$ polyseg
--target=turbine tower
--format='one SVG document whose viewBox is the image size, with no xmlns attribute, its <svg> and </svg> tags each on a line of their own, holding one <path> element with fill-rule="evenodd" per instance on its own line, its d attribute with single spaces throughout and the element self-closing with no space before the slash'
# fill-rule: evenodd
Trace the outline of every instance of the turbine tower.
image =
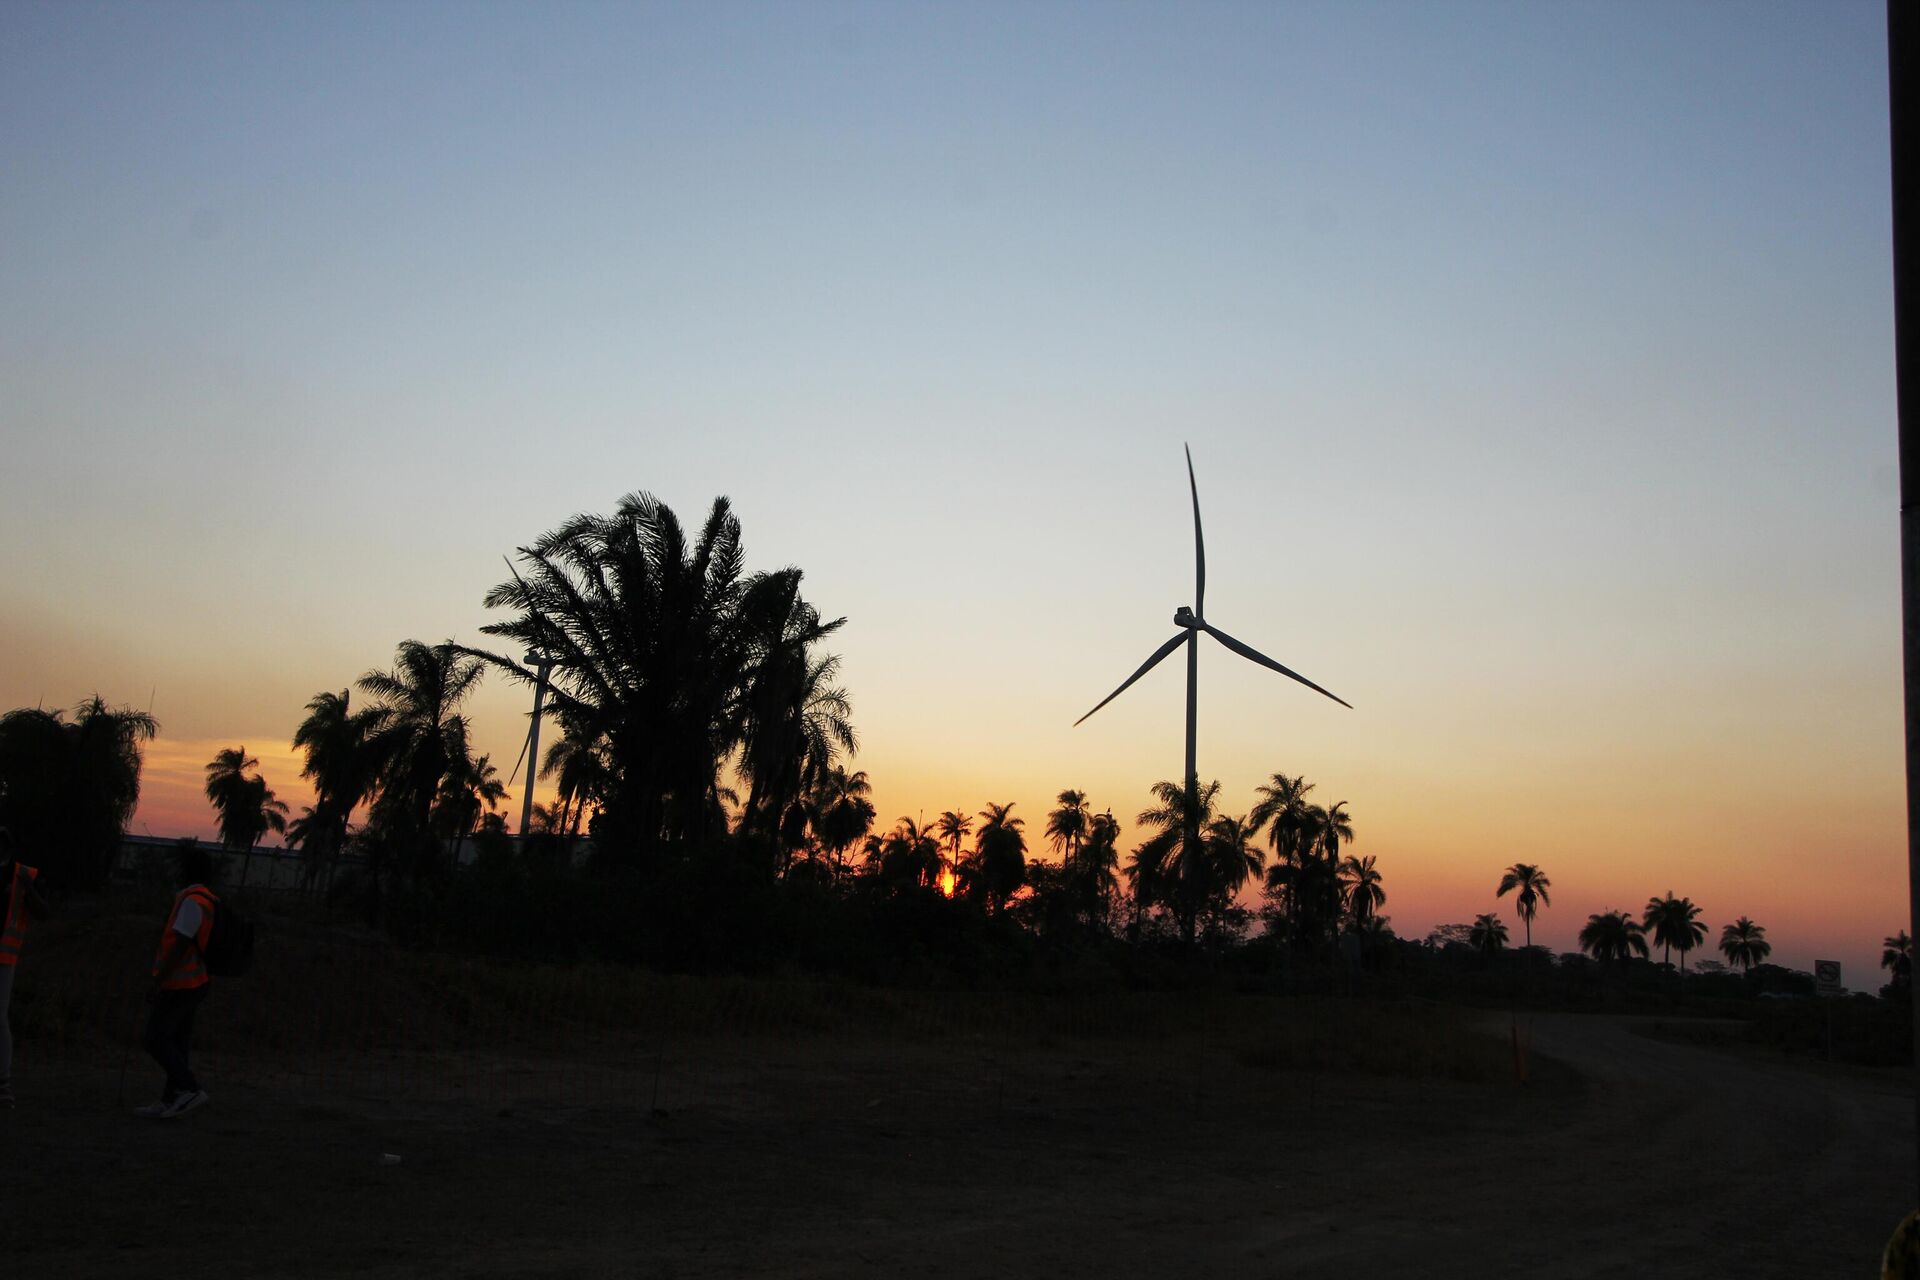
<svg viewBox="0 0 1920 1280">
<path fill-rule="evenodd" d="M 1286 676 L 1351 709 L 1343 699 L 1206 622 L 1204 612 L 1206 576 L 1204 545 L 1197 491 L 1189 448 L 1185 449 L 1193 511 L 1196 563 L 1195 593 L 1192 608 L 1183 605 L 1176 610 L 1173 620 L 1181 630 L 1151 654 L 1141 666 L 1109 695 L 1074 723 L 1078 726 L 1118 696 L 1181 645 L 1187 645 L 1186 737 L 1185 742 L 1186 836 L 1189 847 L 1197 843 L 1197 772 L 1196 768 L 1198 635 L 1204 632 L 1236 654 Z"/>
</svg>

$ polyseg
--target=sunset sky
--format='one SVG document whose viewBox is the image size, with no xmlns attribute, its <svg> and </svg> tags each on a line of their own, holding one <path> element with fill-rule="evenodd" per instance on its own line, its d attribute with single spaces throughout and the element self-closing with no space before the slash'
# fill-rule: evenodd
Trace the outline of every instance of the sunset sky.
<svg viewBox="0 0 1920 1280">
<path fill-rule="evenodd" d="M 1713 929 L 1743 913 L 1765 924 L 1783 963 L 1842 958 L 1849 986 L 1877 986 L 1878 940 L 1905 923 L 1885 51 L 1880 4 L 1248 5 L 35 5 L 0 6 L 0 422 L 0 706 L 70 705 L 95 692 L 158 716 L 136 831 L 212 834 L 199 770 L 219 747 L 245 744 L 297 810 L 301 788 L 287 741 L 308 697 L 389 662 L 400 639 L 477 641 L 503 556 L 566 517 L 647 489 L 691 520 L 723 492 L 741 514 L 751 567 L 802 566 L 810 599 L 849 622 L 837 639 L 882 820 L 1013 800 L 1034 838 L 1063 786 L 1128 819 L 1181 767 L 1183 671 L 1173 659 L 1082 727 L 1070 727 L 1167 636 L 1193 585 L 1182 442 L 1192 446 L 1208 533 L 1208 618 L 1354 703 L 1352 712 L 1209 646 L 1201 659 L 1200 768 L 1239 813 L 1270 772 L 1304 773 L 1349 808 L 1404 936 L 1489 909 L 1504 865 L 1542 862 L 1555 887 L 1535 940 L 1567 950 L 1588 913 L 1671 891 L 1695 898 Z M 470 706 L 481 746 L 510 765 L 525 727 L 526 692 L 495 681 Z"/>
</svg>

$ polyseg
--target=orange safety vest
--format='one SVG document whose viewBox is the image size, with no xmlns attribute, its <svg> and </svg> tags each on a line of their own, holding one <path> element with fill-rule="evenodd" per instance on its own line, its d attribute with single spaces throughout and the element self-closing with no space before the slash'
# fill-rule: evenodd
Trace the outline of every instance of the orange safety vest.
<svg viewBox="0 0 1920 1280">
<path fill-rule="evenodd" d="M 15 966 L 22 951 L 27 920 L 26 907 L 27 887 L 39 874 L 37 868 L 26 866 L 16 861 L 11 875 L 4 927 L 0 932 L 0 965 Z"/>
<path fill-rule="evenodd" d="M 210 980 L 204 956 L 205 948 L 211 931 L 217 899 L 204 885 L 193 885 L 177 893 L 153 961 L 151 976 L 158 978 L 176 948 L 190 946 L 190 955 L 175 967 L 159 984 L 160 990 L 185 990 L 207 985 Z M 202 908 L 202 919 L 189 944 L 174 928 L 180 909 L 190 897 Z"/>
</svg>

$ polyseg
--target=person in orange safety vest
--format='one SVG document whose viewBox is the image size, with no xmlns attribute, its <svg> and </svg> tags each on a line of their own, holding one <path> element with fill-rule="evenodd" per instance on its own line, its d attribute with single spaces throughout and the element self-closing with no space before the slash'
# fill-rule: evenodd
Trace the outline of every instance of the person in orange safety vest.
<svg viewBox="0 0 1920 1280">
<path fill-rule="evenodd" d="M 150 1013 L 142 1044 L 165 1072 L 165 1088 L 160 1101 L 137 1109 L 136 1114 L 148 1118 L 175 1118 L 209 1101 L 189 1067 L 189 1049 L 194 1016 L 209 991 L 210 980 L 204 954 L 218 901 L 207 884 L 213 879 L 213 861 L 209 853 L 197 847 L 183 848 L 178 859 L 179 886 L 151 966 Z"/>
<path fill-rule="evenodd" d="M 16 970 L 23 949 L 28 919 L 44 919 L 49 913 L 48 905 L 35 886 L 39 871 L 18 861 L 13 854 L 11 833 L 0 827 L 0 892 L 4 892 L 4 916 L 0 918 L 0 1108 L 14 1106 L 14 1096 L 11 1085 L 12 1041 L 10 1026 L 10 1003 Z"/>
</svg>

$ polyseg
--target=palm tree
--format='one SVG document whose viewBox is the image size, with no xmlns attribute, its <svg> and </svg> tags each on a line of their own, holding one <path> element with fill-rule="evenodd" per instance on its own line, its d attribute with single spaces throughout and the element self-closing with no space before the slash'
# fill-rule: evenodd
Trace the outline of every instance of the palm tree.
<svg viewBox="0 0 1920 1280">
<path fill-rule="evenodd" d="M 975 853 L 964 874 L 970 891 L 985 897 L 992 913 L 999 914 L 1026 880 L 1024 823 L 1022 818 L 1012 815 L 1013 803 L 1001 804 L 989 803 L 979 816 L 983 820 L 976 836 Z"/>
<path fill-rule="evenodd" d="M 1326 807 L 1308 806 L 1303 821 L 1303 838 L 1292 873 L 1291 895 L 1296 917 L 1296 936 L 1307 942 L 1324 941 L 1330 946 L 1336 938 L 1343 911 L 1339 873 L 1341 846 L 1353 839 L 1353 828 L 1343 800 Z"/>
<path fill-rule="evenodd" d="M 1049 812 L 1045 833 L 1055 851 L 1062 854 L 1062 866 L 1070 866 L 1088 834 L 1091 817 L 1083 790 L 1067 789 L 1057 795 L 1057 807 Z"/>
<path fill-rule="evenodd" d="M 1089 924 L 1106 917 L 1107 905 L 1118 888 L 1118 850 L 1119 826 L 1110 811 L 1090 816 L 1086 838 L 1066 871 L 1068 884 L 1083 916 Z"/>
<path fill-rule="evenodd" d="M 487 754 L 476 758 L 464 758 L 454 761 L 443 777 L 433 816 L 438 836 L 454 840 L 453 860 L 456 867 L 460 863 L 465 843 L 478 827 L 483 813 L 496 811 L 508 794 Z"/>
<path fill-rule="evenodd" d="M 457 710 L 481 680 L 483 665 L 449 641 L 434 647 L 410 639 L 399 644 L 392 672 L 368 671 L 356 684 L 377 701 L 383 715 L 369 745 L 383 765 L 373 819 L 380 837 L 369 846 L 374 851 L 397 850 L 409 855 L 400 869 L 414 876 L 437 873 L 442 861 L 430 818 L 447 772 L 458 771 L 467 758 L 467 721 Z M 378 862 L 371 866 L 369 911 L 377 913 L 380 893 Z"/>
<path fill-rule="evenodd" d="M 972 817 L 960 811 L 943 811 L 928 830 L 948 846 L 947 868 L 957 879 L 961 863 L 960 846 L 964 837 L 972 831 Z"/>
<path fill-rule="evenodd" d="M 1269 783 L 1256 788 L 1259 799 L 1249 817 L 1256 827 L 1266 827 L 1275 859 L 1270 875 L 1288 867 L 1297 867 L 1310 832 L 1313 807 L 1308 805 L 1304 797 L 1315 788 L 1302 776 L 1290 777 L 1281 772 L 1272 773 Z M 1289 878 L 1283 874 L 1272 882 L 1281 892 Z"/>
<path fill-rule="evenodd" d="M 246 772 L 258 769 L 259 761 L 242 747 L 222 749 L 205 768 L 205 794 L 215 810 L 224 847 L 243 851 L 243 871 L 239 886 L 244 888 L 249 876 L 252 853 L 260 838 L 269 831 L 285 833 L 288 806 L 277 798 L 259 774 Z"/>
<path fill-rule="evenodd" d="M 569 838 L 576 833 L 587 809 L 603 802 L 612 776 L 606 740 L 589 725 L 563 714 L 557 717 L 562 731 L 547 751 L 538 773 L 541 778 L 556 778 L 556 797 L 561 803 L 561 829 Z"/>
<path fill-rule="evenodd" d="M 1204 832 L 1204 842 L 1207 853 L 1206 896 L 1203 907 L 1211 916 L 1225 910 L 1248 881 L 1259 875 L 1265 867 L 1266 855 L 1254 842 L 1259 830 L 1249 817 L 1235 817 L 1222 815 L 1208 824 Z"/>
<path fill-rule="evenodd" d="M 1592 914 L 1578 936 L 1579 945 L 1599 962 L 1624 964 L 1632 955 L 1648 956 L 1648 946 L 1643 927 L 1627 914 L 1618 910 Z"/>
<path fill-rule="evenodd" d="M 1154 831 L 1135 851 L 1126 872 L 1139 907 L 1162 906 L 1172 913 L 1188 946 L 1194 942 L 1198 916 L 1211 891 L 1210 868 L 1204 837 L 1189 846 L 1189 832 L 1205 832 L 1212 824 L 1220 786 L 1218 780 L 1196 786 L 1191 795 L 1181 783 L 1163 779 L 1150 789 L 1156 804 L 1137 815 L 1136 822 Z"/>
<path fill-rule="evenodd" d="M 1505 947 L 1509 937 L 1506 925 L 1495 913 L 1482 913 L 1476 916 L 1469 937 L 1469 944 L 1484 955 L 1491 956 Z"/>
<path fill-rule="evenodd" d="M 55 888 L 100 888 L 106 884 L 140 794 L 142 744 L 155 738 L 159 725 L 149 713 L 110 707 L 97 696 L 79 705 L 69 721 L 60 710 L 18 709 L 0 716 L 0 823 L 10 828 L 18 848 L 35 850 L 48 883 Z"/>
<path fill-rule="evenodd" d="M 1376 916 L 1379 907 L 1384 904 L 1386 897 L 1382 884 L 1384 878 L 1376 868 L 1374 854 L 1360 858 L 1350 856 L 1345 859 L 1341 869 L 1346 885 L 1345 893 L 1350 913 L 1357 927 L 1364 926 L 1368 920 Z"/>
<path fill-rule="evenodd" d="M 1681 971 L 1685 972 L 1685 955 L 1704 940 L 1707 934 L 1707 926 L 1698 920 L 1700 909 L 1687 898 L 1677 898 L 1669 892 L 1664 898 L 1650 898 L 1643 914 L 1643 928 L 1651 934 L 1655 943 L 1663 946 L 1663 963 L 1670 963 L 1671 950 L 1678 949 L 1682 955 Z"/>
<path fill-rule="evenodd" d="M 785 848 L 804 837 L 804 820 L 796 831 L 792 818 L 797 802 L 816 787 L 842 750 L 849 756 L 857 754 L 858 742 L 851 720 L 851 701 L 845 690 L 832 684 L 840 669 L 840 659 L 833 655 L 810 656 L 804 642 L 780 645 L 757 669 L 746 696 L 746 715 L 741 748 L 741 770 L 750 784 L 743 820 L 748 829 L 771 833 Z M 818 626 L 818 615 L 802 604 L 788 619 L 788 628 Z"/>
<path fill-rule="evenodd" d="M 1892 978 L 1897 982 L 1911 977 L 1913 945 L 1907 931 L 1903 929 L 1883 940 L 1882 967 L 1889 970 Z"/>
<path fill-rule="evenodd" d="M 487 593 L 486 605 L 516 612 L 482 631 L 551 658 L 549 689 L 555 716 L 576 720 L 593 739 L 605 738 L 610 773 L 595 840 L 603 855 L 653 869 L 666 845 L 698 846 L 709 834 L 715 779 L 724 761 L 739 750 L 756 822 L 784 812 L 784 798 L 803 792 L 809 774 L 825 771 L 833 750 L 853 747 L 843 696 L 832 689 L 833 667 L 813 650 L 845 622 L 825 620 L 799 596 L 800 570 L 747 575 L 738 524 L 725 497 L 716 500 L 693 538 L 670 509 L 647 494 L 632 494 L 609 516 L 578 515 L 521 551 L 512 577 Z M 518 680 L 533 684 L 537 672 L 508 655 L 477 654 Z"/>
<path fill-rule="evenodd" d="M 1765 938 L 1765 929 L 1743 916 L 1734 923 L 1723 926 L 1719 947 L 1730 963 L 1739 964 L 1749 973 L 1756 964 L 1763 962 L 1771 952 L 1771 947 Z"/>
<path fill-rule="evenodd" d="M 902 816 L 886 836 L 869 836 L 867 843 L 868 866 L 897 891 L 908 889 L 937 886 L 942 870 L 942 860 L 938 842 L 930 832 L 922 831 L 910 817 Z"/>
<path fill-rule="evenodd" d="M 822 847 L 832 860 L 836 876 L 841 872 L 845 849 L 865 838 L 872 827 L 876 813 L 870 798 L 871 786 L 865 771 L 850 772 L 837 765 L 830 768 L 817 786 L 813 802 L 815 831 Z"/>
<path fill-rule="evenodd" d="M 308 714 L 295 731 L 292 745 L 306 754 L 301 774 L 311 782 L 316 794 L 311 823 L 303 825 L 298 843 L 307 856 L 306 878 L 309 889 L 321 882 L 323 874 L 330 880 L 332 866 L 345 846 L 349 821 L 354 810 L 371 798 L 383 765 L 373 742 L 385 717 L 380 707 L 351 709 L 351 690 L 318 693 L 307 705 Z"/>
<path fill-rule="evenodd" d="M 1550 880 L 1536 864 L 1516 863 L 1504 872 L 1498 886 L 1496 896 L 1503 897 L 1510 891 L 1517 889 L 1516 911 L 1525 926 L 1526 946 L 1531 947 L 1531 925 L 1540 905 L 1551 905 L 1549 893 Z"/>
</svg>

